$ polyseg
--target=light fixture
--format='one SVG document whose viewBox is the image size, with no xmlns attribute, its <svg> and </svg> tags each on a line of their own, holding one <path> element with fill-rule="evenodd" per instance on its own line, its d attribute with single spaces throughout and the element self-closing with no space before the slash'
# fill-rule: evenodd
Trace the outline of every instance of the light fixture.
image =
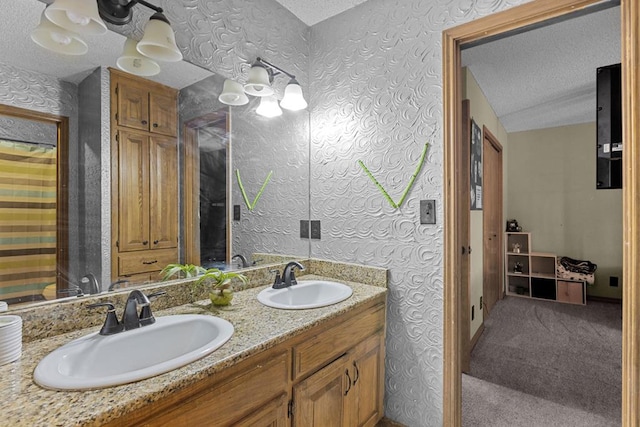
<svg viewBox="0 0 640 427">
<path fill-rule="evenodd" d="M 156 12 L 145 25 L 144 34 L 141 41 L 137 43 L 127 41 L 122 55 L 117 62 L 118 67 L 128 72 L 143 76 L 150 76 L 159 73 L 159 67 L 156 61 L 176 62 L 182 60 L 182 54 L 176 44 L 175 35 L 168 20 L 163 13 L 163 9 L 143 0 L 56 0 L 46 8 L 44 14 L 49 21 L 42 20 L 40 25 L 32 32 L 32 39 L 38 44 L 52 51 L 77 55 L 87 53 L 88 47 L 77 34 L 106 34 L 107 28 L 103 20 L 115 25 L 124 25 L 132 20 L 133 6 L 140 4 Z M 138 58 L 133 51 L 134 48 L 139 54 Z"/>
<path fill-rule="evenodd" d="M 307 108 L 308 104 L 304 98 L 301 87 L 295 78 L 292 78 L 285 88 L 283 99 L 281 100 L 280 105 L 283 108 L 293 111 L 298 111 Z"/>
<path fill-rule="evenodd" d="M 132 74 L 140 76 L 152 76 L 157 75 L 160 71 L 160 67 L 156 62 L 140 53 L 137 49 L 138 42 L 128 37 L 125 42 L 122 55 L 117 60 L 116 64 L 119 69 Z"/>
<path fill-rule="evenodd" d="M 276 117 L 282 115 L 282 110 L 278 104 L 277 99 L 274 94 L 269 96 L 261 97 L 260 104 L 256 110 L 256 113 L 264 117 L 271 118 Z"/>
<path fill-rule="evenodd" d="M 160 11 L 151 16 L 144 29 L 144 34 L 142 39 L 137 46 L 137 50 L 144 55 L 155 60 L 170 62 L 178 62 L 183 58 L 181 53 L 176 44 L 175 35 L 167 19 Z"/>
<path fill-rule="evenodd" d="M 244 89 L 245 93 L 262 98 L 259 106 L 256 112 L 261 115 L 268 117 L 273 117 L 282 114 L 280 107 L 293 111 L 305 109 L 308 105 L 303 95 L 302 89 L 295 76 L 272 64 L 258 57 L 251 67 Z M 226 80 L 224 84 L 223 91 L 219 97 L 219 101 L 228 105 L 245 105 L 248 101 L 247 97 L 241 98 L 239 94 L 242 86 L 231 80 Z M 289 81 L 284 91 L 284 95 L 279 107 L 271 84 L 275 76 L 283 74 L 289 77 Z M 274 103 L 277 110 L 271 104 Z"/>
<path fill-rule="evenodd" d="M 87 44 L 80 38 L 78 34 L 67 30 L 51 22 L 43 11 L 39 25 L 31 32 L 31 37 L 34 42 L 44 48 L 55 52 L 70 55 L 84 55 L 88 50 Z"/>
<path fill-rule="evenodd" d="M 219 101 L 226 105 L 239 106 L 247 104 L 249 100 L 245 93 L 241 84 L 229 79 L 225 79 L 223 86 L 223 90 L 219 97 Z"/>
<path fill-rule="evenodd" d="M 53 23 L 70 31 L 76 32 L 80 34 L 93 35 L 105 34 L 107 31 L 107 27 L 99 16 L 98 5 L 95 0 L 56 0 L 44 10 L 48 19 Z"/>
<path fill-rule="evenodd" d="M 257 62 L 253 64 L 249 72 L 248 79 L 244 87 L 246 93 L 254 96 L 261 97 L 269 96 L 274 94 L 274 90 L 270 85 L 272 76 L 260 62 L 260 57 Z"/>
</svg>

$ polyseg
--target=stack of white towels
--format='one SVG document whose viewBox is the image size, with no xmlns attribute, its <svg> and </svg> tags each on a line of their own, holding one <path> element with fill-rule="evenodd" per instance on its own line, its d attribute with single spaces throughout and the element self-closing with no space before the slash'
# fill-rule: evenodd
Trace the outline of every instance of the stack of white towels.
<svg viewBox="0 0 640 427">
<path fill-rule="evenodd" d="M 0 366 L 17 360 L 21 357 L 22 347 L 22 321 L 21 317 L 13 315 L 0 316 Z"/>
</svg>

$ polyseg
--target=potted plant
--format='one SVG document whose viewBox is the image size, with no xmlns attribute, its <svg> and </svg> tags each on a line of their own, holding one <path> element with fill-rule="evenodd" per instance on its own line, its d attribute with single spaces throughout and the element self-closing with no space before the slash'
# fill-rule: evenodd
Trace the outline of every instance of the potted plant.
<svg viewBox="0 0 640 427">
<path fill-rule="evenodd" d="M 222 271 L 216 268 L 211 268 L 204 271 L 204 272 L 198 279 L 195 284 L 197 286 L 204 286 L 208 288 L 210 300 L 214 306 L 224 306 L 229 305 L 233 297 L 233 291 L 231 288 L 231 284 L 232 280 L 237 279 L 246 284 L 249 280 L 242 274 L 236 273 L 229 271 Z"/>
<path fill-rule="evenodd" d="M 160 273 L 162 276 L 162 280 L 165 281 L 170 280 L 173 276 L 177 275 L 179 276 L 175 278 L 190 278 L 198 276 L 205 273 L 206 269 L 202 267 L 191 264 L 187 264 L 171 263 L 166 266 Z"/>
</svg>

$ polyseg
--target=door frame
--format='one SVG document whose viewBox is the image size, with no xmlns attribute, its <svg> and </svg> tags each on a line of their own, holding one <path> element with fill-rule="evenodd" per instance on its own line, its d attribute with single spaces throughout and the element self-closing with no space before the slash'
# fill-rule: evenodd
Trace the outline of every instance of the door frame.
<svg viewBox="0 0 640 427">
<path fill-rule="evenodd" d="M 596 4 L 601 0 L 534 0 L 528 3 L 443 31 L 443 124 L 445 201 L 444 246 L 444 319 L 443 390 L 443 426 L 461 426 L 461 324 L 460 303 L 462 290 L 466 284 L 457 268 L 462 256 L 456 241 L 458 235 L 456 217 L 459 213 L 458 184 L 455 178 L 459 167 L 458 148 L 462 143 L 461 100 L 461 45 L 497 35 L 572 13 Z M 640 199 L 640 148 L 637 144 L 640 128 L 640 117 L 636 114 L 640 109 L 640 5 L 637 0 L 620 0 L 621 18 L 623 110 L 623 140 L 625 144 L 623 162 L 623 278 L 622 419 L 622 426 L 635 426 L 640 420 L 640 313 L 634 309 L 640 306 L 640 288 L 637 284 L 640 274 L 640 263 L 635 262 L 640 256 L 640 205 L 634 202 Z"/>
</svg>

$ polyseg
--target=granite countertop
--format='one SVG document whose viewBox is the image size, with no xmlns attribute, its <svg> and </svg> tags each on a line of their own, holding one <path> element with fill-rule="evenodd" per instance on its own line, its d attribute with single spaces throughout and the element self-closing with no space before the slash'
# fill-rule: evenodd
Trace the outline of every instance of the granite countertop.
<svg viewBox="0 0 640 427">
<path fill-rule="evenodd" d="M 183 367 L 155 377 L 126 385 L 90 391 L 56 391 L 44 389 L 33 382 L 33 371 L 38 362 L 51 351 L 72 340 L 99 330 L 93 327 L 26 343 L 20 360 L 0 367 L 0 403 L 1 409 L 0 426 L 71 426 L 98 425 L 115 419 L 147 404 L 159 400 L 173 392 L 232 365 L 249 356 L 271 347 L 324 321 L 342 314 L 385 293 L 386 288 L 339 280 L 335 280 L 350 285 L 353 289 L 353 295 L 343 302 L 326 307 L 307 310 L 281 310 L 265 307 L 257 301 L 256 296 L 265 286 L 236 292 L 231 306 L 220 309 L 210 309 L 207 301 L 179 306 L 156 312 L 156 316 L 179 314 L 198 314 L 215 315 L 231 322 L 236 331 L 228 342 L 208 356 Z M 300 280 L 322 278 L 309 275 Z"/>
</svg>

